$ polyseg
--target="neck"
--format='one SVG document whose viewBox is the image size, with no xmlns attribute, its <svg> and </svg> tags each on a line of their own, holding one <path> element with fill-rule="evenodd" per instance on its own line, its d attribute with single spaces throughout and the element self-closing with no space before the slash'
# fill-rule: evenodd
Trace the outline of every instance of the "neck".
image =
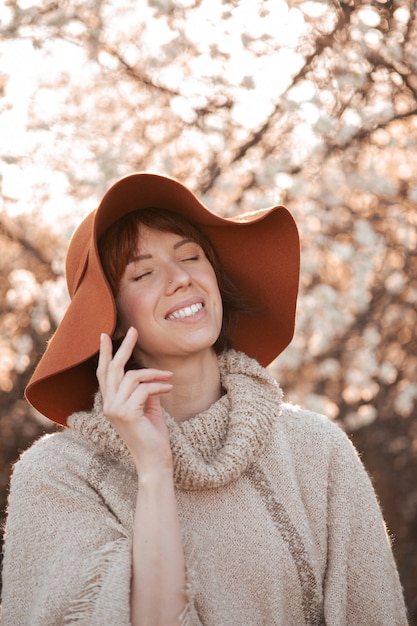
<svg viewBox="0 0 417 626">
<path fill-rule="evenodd" d="M 160 396 L 161 403 L 165 410 L 177 421 L 182 421 L 190 418 L 206 410 L 222 396 L 222 390 L 217 355 L 211 350 L 201 355 L 196 355 L 167 368 L 174 372 L 172 380 L 173 388 L 171 392 Z"/>
</svg>

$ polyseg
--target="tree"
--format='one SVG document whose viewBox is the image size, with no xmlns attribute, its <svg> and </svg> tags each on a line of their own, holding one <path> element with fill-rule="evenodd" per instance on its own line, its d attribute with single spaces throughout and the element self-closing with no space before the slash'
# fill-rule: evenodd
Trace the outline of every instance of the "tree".
<svg viewBox="0 0 417 626">
<path fill-rule="evenodd" d="M 36 71 L 36 80 L 27 97 L 26 152 L 12 144 L 2 152 L 0 164 L 4 176 L 2 230 L 4 245 L 0 320 L 1 336 L 7 358 L 1 386 L 7 394 L 0 423 L 3 432 L 10 433 L 11 424 L 33 428 L 26 441 L 46 425 L 29 419 L 29 410 L 22 401 L 22 389 L 62 311 L 63 293 L 63 248 L 73 226 L 91 208 L 112 180 L 133 170 L 153 170 L 177 177 L 197 192 L 213 210 L 227 215 L 285 202 L 299 223 L 302 241 L 302 278 L 296 337 L 288 350 L 271 366 L 290 399 L 327 414 L 351 433 L 375 482 L 389 527 L 396 537 L 394 547 L 411 612 L 417 613 L 417 523 L 416 447 L 417 443 L 416 246 L 417 169 L 412 156 L 417 142 L 416 1 L 282 1 L 148 0 L 139 6 L 132 0 L 68 0 L 28 2 L 9 0 L 1 33 L 7 51 L 25 50 L 26 60 Z M 17 106 L 7 89 L 13 78 L 4 66 L 1 123 Z M 60 203 L 66 206 L 53 235 L 38 225 Z M 26 215 L 12 221 L 9 216 L 29 197 L 37 218 Z M 7 194 L 11 173 L 23 182 L 16 193 Z M 17 455 L 15 441 L 6 460 Z M 3 466 L 3 487 L 9 476 Z"/>
</svg>

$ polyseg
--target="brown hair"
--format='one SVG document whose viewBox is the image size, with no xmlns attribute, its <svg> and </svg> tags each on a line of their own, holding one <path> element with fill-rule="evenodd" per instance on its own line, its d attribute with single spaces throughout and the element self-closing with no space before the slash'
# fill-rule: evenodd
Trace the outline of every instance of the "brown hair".
<svg viewBox="0 0 417 626">
<path fill-rule="evenodd" d="M 232 346 L 231 337 L 236 324 L 239 311 L 246 310 L 241 295 L 229 278 L 221 265 L 216 252 L 208 238 L 195 226 L 185 218 L 167 209 L 147 208 L 129 213 L 116 222 L 103 234 L 98 243 L 100 258 L 104 271 L 115 298 L 119 289 L 120 281 L 126 266 L 134 256 L 141 224 L 163 232 L 170 232 L 191 239 L 199 244 L 214 270 L 217 280 L 223 304 L 223 322 L 219 336 L 214 346 L 216 353 L 219 354 Z"/>
</svg>

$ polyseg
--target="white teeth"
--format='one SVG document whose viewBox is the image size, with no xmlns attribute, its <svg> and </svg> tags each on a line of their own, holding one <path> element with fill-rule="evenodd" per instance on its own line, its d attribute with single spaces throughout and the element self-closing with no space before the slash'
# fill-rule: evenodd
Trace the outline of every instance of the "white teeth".
<svg viewBox="0 0 417 626">
<path fill-rule="evenodd" d="M 173 320 L 188 317 L 190 317 L 194 315 L 203 308 L 203 303 L 196 303 L 176 311 L 167 317 L 168 320 Z"/>
</svg>

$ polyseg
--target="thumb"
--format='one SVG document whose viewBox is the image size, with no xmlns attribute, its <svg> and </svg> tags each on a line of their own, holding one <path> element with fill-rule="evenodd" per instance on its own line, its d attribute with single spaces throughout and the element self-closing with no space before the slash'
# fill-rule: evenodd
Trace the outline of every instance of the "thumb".
<svg viewBox="0 0 417 626">
<path fill-rule="evenodd" d="M 145 409 L 145 413 L 149 420 L 156 419 L 164 417 L 164 412 L 161 404 L 159 395 L 149 395 L 146 402 Z"/>
</svg>

